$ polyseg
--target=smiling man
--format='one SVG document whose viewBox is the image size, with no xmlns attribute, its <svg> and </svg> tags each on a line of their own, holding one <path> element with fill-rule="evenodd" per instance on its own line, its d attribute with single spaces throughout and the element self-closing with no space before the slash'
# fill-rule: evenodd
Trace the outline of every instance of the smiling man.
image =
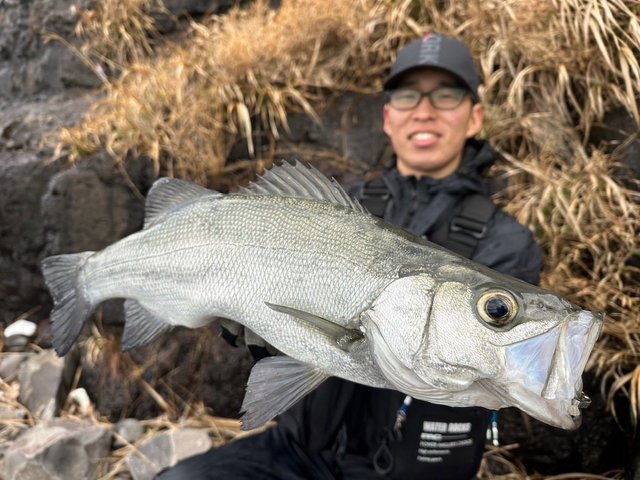
<svg viewBox="0 0 640 480">
<path fill-rule="evenodd" d="M 392 164 L 376 179 L 353 186 L 350 191 L 371 213 L 487 266 L 534 284 L 538 282 L 541 268 L 541 256 L 531 232 L 493 204 L 486 195 L 482 174 L 496 159 L 496 153 L 487 142 L 475 139 L 482 128 L 484 113 L 478 94 L 480 79 L 468 48 L 456 39 L 434 33 L 413 41 L 401 50 L 385 84 L 384 131 L 390 138 L 395 154 Z M 279 418 L 277 427 L 186 460 L 161 475 L 160 479 L 248 479 L 255 480 L 404 479 L 468 480 L 475 477 L 481 461 L 490 412 L 481 408 L 455 408 L 414 400 L 396 391 L 372 388 L 331 377 Z M 257 357 L 268 354 L 266 348 L 261 354 L 254 344 L 251 352 Z"/>
<path fill-rule="evenodd" d="M 454 173 L 461 164 L 464 145 L 467 139 L 473 137 L 481 131 L 484 113 L 481 103 L 472 103 L 473 96 L 470 90 L 451 74 L 445 71 L 436 69 L 425 69 L 407 73 L 393 89 L 389 91 L 389 100 L 384 109 L 384 130 L 391 139 L 397 158 L 397 168 L 402 175 L 419 177 L 428 176 L 435 179 L 442 179 Z"/>
</svg>

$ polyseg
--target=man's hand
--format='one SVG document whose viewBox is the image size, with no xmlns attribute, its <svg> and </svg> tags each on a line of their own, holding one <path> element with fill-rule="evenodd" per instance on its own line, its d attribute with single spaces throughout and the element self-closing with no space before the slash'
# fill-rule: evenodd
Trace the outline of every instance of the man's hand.
<svg viewBox="0 0 640 480">
<path fill-rule="evenodd" d="M 252 331 L 241 324 L 231 320 L 225 319 L 219 319 L 221 330 L 220 334 L 230 345 L 237 347 L 245 344 L 256 361 L 268 356 L 273 356 L 279 354 L 278 350 L 266 342 Z"/>
</svg>

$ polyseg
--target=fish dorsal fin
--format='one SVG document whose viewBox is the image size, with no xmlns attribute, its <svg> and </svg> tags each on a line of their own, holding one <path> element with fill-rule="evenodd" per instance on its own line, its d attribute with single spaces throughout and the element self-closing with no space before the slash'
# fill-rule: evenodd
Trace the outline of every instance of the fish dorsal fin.
<svg viewBox="0 0 640 480">
<path fill-rule="evenodd" d="M 294 164 L 284 161 L 279 165 L 275 165 L 256 180 L 247 186 L 239 190 L 236 194 L 249 195 L 272 195 L 328 202 L 346 207 L 359 212 L 365 212 L 364 208 L 356 201 L 350 198 L 338 182 L 334 179 L 329 180 L 325 175 L 311 165 L 307 166 L 296 159 Z"/>
<path fill-rule="evenodd" d="M 188 181 L 169 177 L 163 177 L 154 182 L 146 197 L 145 212 L 145 219 L 144 228 L 146 228 L 156 221 L 160 216 L 174 207 L 185 203 L 193 199 L 202 197 L 208 195 L 221 195 L 219 193 Z"/>
<path fill-rule="evenodd" d="M 241 409 L 243 413 L 241 420 L 243 430 L 248 430 L 258 427 L 286 410 L 321 384 L 330 376 L 315 367 L 305 364 L 286 356 L 276 356 L 262 359 L 255 365 L 251 371 Z"/>
</svg>

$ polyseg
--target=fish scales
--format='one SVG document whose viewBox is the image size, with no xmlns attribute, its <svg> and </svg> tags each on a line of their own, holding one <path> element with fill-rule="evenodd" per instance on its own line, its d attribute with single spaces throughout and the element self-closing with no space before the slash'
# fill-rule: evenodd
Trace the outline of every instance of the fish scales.
<svg viewBox="0 0 640 480">
<path fill-rule="evenodd" d="M 238 194 L 224 195 L 178 179 L 159 179 L 148 194 L 144 229 L 98 252 L 54 256 L 43 260 L 43 272 L 54 301 L 52 314 L 54 346 L 60 355 L 68 352 L 92 310 L 105 299 L 125 297 L 126 322 L 122 343 L 126 349 L 145 344 L 179 324 L 194 329 L 218 317 L 243 324 L 249 334 L 263 338 L 284 354 L 260 360 L 251 371 L 244 403 L 243 429 L 255 427 L 285 410 L 332 375 L 374 387 L 393 388 L 419 399 L 452 406 L 517 407 L 543 421 L 566 429 L 578 427 L 581 409 L 590 403 L 582 391 L 581 375 L 603 324 L 603 315 L 585 311 L 556 295 L 482 266 L 392 226 L 368 214 L 337 185 L 312 168 L 299 164 L 275 167 Z"/>
<path fill-rule="evenodd" d="M 361 381 L 364 369 L 353 367 L 349 356 L 309 339 L 308 328 L 291 322 L 274 335 L 273 324 L 283 323 L 282 314 L 269 309 L 263 302 L 296 306 L 351 329 L 358 324 L 360 314 L 395 276 L 391 268 L 403 241 L 376 227 L 374 219 L 359 215 L 357 223 L 350 218 L 354 213 L 343 208 L 311 201 L 292 201 L 286 198 L 233 196 L 222 198 L 203 198 L 165 218 L 162 222 L 127 238 L 97 254 L 86 263 L 85 271 L 87 292 L 100 292 L 90 298 L 93 304 L 114 297 L 136 297 L 145 309 L 175 325 L 200 326 L 217 317 L 233 318 L 245 324 L 257 334 L 270 339 L 274 346 L 285 353 L 294 354 L 303 361 L 311 361 L 331 353 L 326 363 L 345 366 L 344 376 Z M 292 238 L 292 232 L 302 232 Z"/>
</svg>

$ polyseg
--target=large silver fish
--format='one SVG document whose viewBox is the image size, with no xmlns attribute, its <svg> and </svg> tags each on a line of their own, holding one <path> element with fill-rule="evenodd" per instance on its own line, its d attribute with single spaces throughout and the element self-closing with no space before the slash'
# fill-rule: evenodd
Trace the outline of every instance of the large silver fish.
<svg viewBox="0 0 640 480">
<path fill-rule="evenodd" d="M 58 354 L 64 355 L 71 347 L 93 309 L 105 299 L 125 297 L 126 322 L 122 342 L 124 350 L 146 343 L 177 325 L 197 328 L 217 317 L 238 321 L 284 354 L 259 361 L 251 372 L 244 403 L 243 428 L 252 428 L 276 416 L 332 375 L 375 387 L 396 389 L 418 399 L 454 406 L 480 406 L 495 409 L 514 405 L 541 421 L 570 430 L 580 423 L 580 408 L 589 403 L 582 391 L 581 375 L 601 328 L 603 317 L 580 309 L 554 294 L 478 265 L 373 217 L 346 195 L 339 185 L 308 166 L 283 163 L 238 193 L 224 195 L 187 182 L 166 177 L 155 182 L 147 197 L 145 228 L 100 251 L 48 257 L 42 263 L 45 279 L 53 297 L 53 343 Z"/>
</svg>

